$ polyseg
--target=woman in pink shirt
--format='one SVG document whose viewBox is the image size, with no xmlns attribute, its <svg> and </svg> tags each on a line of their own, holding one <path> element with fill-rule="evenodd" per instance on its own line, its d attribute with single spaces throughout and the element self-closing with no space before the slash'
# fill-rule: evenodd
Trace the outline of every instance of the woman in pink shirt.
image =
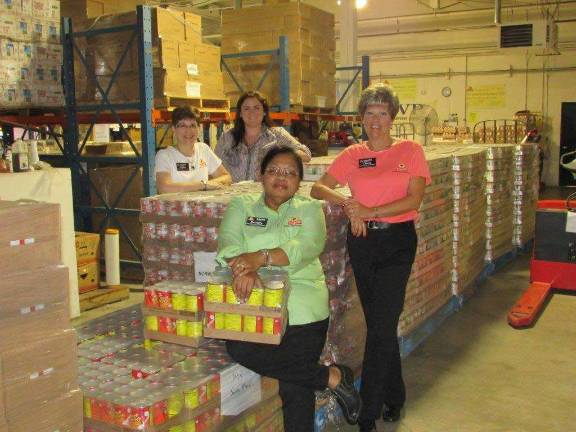
<svg viewBox="0 0 576 432">
<path fill-rule="evenodd" d="M 342 205 L 350 221 L 348 248 L 367 325 L 367 337 L 362 372 L 361 394 L 364 405 L 358 422 L 361 431 L 375 431 L 375 422 L 381 415 L 384 421 L 394 422 L 398 420 L 405 401 L 405 392 L 397 334 L 398 321 L 403 308 L 406 288 L 417 246 L 417 238 L 414 224 L 426 187 L 430 182 L 429 170 L 421 145 L 409 140 L 395 140 L 390 133 L 394 119 L 399 110 L 399 101 L 391 86 L 376 84 L 364 90 L 359 103 L 359 111 L 368 140 L 345 149 L 335 160 L 324 176 L 315 183 L 311 193 L 312 197 L 325 200 Z M 353 198 L 347 198 L 333 189 L 339 184 L 350 186 Z"/>
</svg>

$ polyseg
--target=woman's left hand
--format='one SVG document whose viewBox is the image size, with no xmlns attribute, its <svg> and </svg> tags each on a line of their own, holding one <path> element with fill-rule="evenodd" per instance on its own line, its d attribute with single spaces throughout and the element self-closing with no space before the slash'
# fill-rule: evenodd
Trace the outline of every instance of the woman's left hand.
<svg viewBox="0 0 576 432">
<path fill-rule="evenodd" d="M 361 204 L 353 198 L 349 198 L 342 203 L 343 208 L 345 213 L 349 219 L 356 218 L 363 219 L 367 219 L 372 217 L 372 209 Z"/>
<path fill-rule="evenodd" d="M 258 252 L 246 253 L 242 254 L 233 258 L 228 262 L 233 272 L 234 277 L 236 277 L 250 273 L 255 272 L 264 264 L 264 257 L 261 252 L 257 251 Z"/>
</svg>

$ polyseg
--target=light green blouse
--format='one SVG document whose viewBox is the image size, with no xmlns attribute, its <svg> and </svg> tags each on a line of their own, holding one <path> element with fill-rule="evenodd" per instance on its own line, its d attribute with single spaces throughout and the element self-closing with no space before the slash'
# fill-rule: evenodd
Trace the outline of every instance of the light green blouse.
<svg viewBox="0 0 576 432">
<path fill-rule="evenodd" d="M 226 259 L 248 252 L 253 252 L 263 249 L 281 248 L 288 256 L 290 264 L 281 268 L 288 272 L 291 288 L 291 292 L 288 303 L 289 325 L 301 325 L 323 320 L 329 316 L 329 305 L 328 292 L 319 257 L 324 248 L 326 237 L 325 218 L 320 201 L 297 195 L 282 205 L 276 212 L 265 205 L 263 194 L 249 194 L 231 199 L 219 229 L 219 251 L 216 260 L 222 265 L 226 265 Z"/>
</svg>

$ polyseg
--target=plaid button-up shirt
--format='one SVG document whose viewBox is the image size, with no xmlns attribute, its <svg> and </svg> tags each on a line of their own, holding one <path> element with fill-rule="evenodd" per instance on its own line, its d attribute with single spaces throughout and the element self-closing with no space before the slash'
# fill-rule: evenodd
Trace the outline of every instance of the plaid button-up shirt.
<svg viewBox="0 0 576 432">
<path fill-rule="evenodd" d="M 215 151 L 216 155 L 221 159 L 225 167 L 231 175 L 234 183 L 247 180 L 255 180 L 259 178 L 260 164 L 265 154 L 272 146 L 277 145 L 286 146 L 303 152 L 311 156 L 311 153 L 307 146 L 303 145 L 283 128 L 279 127 L 270 128 L 263 126 L 262 131 L 254 144 L 247 146 L 243 141 L 234 147 L 234 140 L 231 129 L 222 134 L 217 144 Z"/>
</svg>

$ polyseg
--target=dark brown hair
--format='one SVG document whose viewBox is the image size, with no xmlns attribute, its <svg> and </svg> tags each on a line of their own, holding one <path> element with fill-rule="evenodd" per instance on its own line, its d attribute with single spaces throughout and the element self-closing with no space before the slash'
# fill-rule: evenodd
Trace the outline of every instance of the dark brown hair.
<svg viewBox="0 0 576 432">
<path fill-rule="evenodd" d="M 245 125 L 243 120 L 241 117 L 241 107 L 245 100 L 249 98 L 255 98 L 262 104 L 264 113 L 262 124 L 270 127 L 273 125 L 269 115 L 269 106 L 265 97 L 260 93 L 256 91 L 248 91 L 241 95 L 236 104 L 236 115 L 232 132 L 234 140 L 233 147 L 237 147 L 244 137 L 245 131 Z"/>
</svg>

